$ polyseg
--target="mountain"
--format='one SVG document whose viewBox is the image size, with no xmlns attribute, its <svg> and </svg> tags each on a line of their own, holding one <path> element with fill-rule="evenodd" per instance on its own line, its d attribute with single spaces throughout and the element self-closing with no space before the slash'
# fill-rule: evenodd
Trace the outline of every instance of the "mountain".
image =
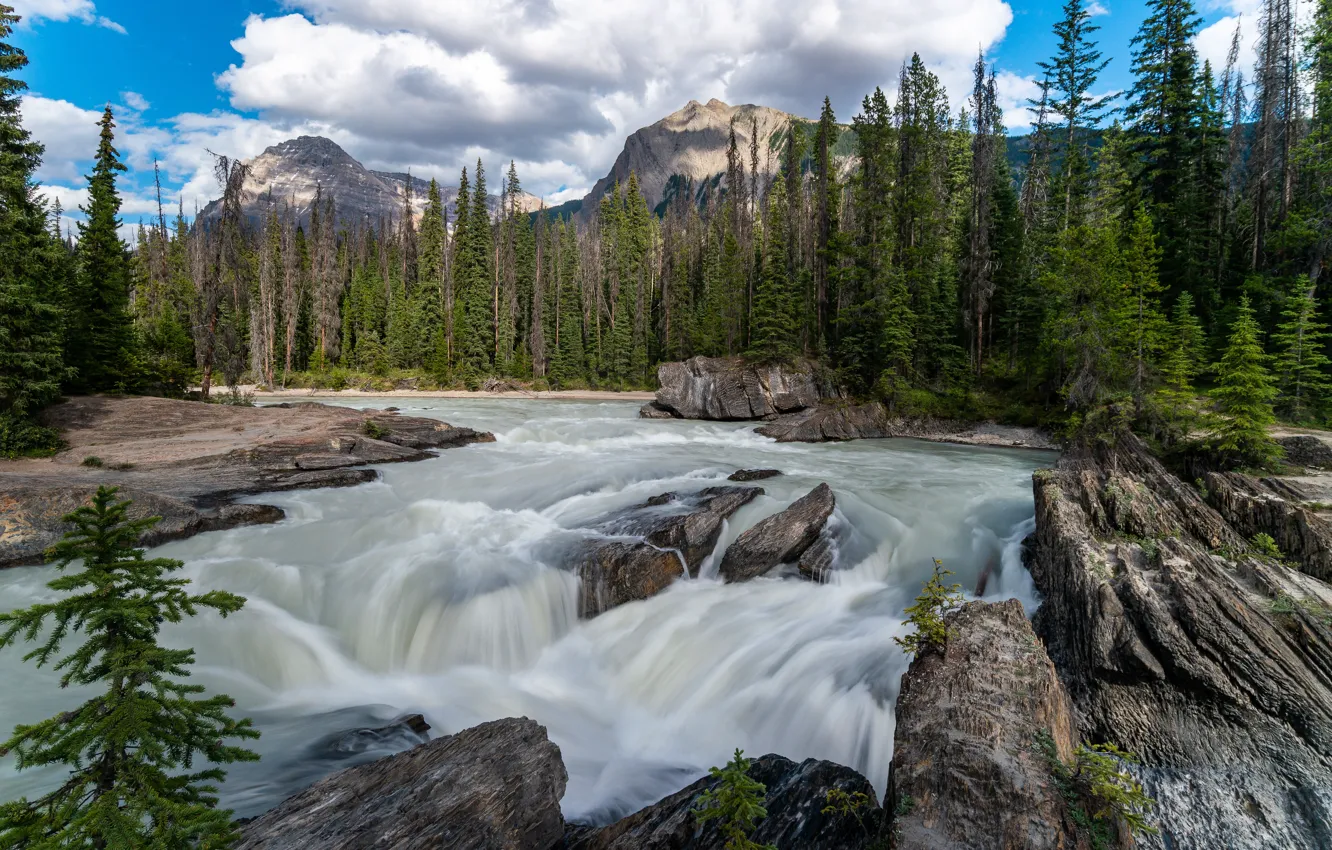
<svg viewBox="0 0 1332 850">
<path fill-rule="evenodd" d="M 616 182 L 627 184 L 630 172 L 635 173 L 650 209 L 660 213 L 690 180 L 693 184 L 697 201 L 704 186 L 721 179 L 726 172 L 730 130 L 733 122 L 740 152 L 747 172 L 750 168 L 750 138 L 756 121 L 759 140 L 759 172 L 767 178 L 779 170 L 783 145 L 792 122 L 807 120 L 773 108 L 749 104 L 732 106 L 712 98 L 706 105 L 692 100 L 683 108 L 628 137 L 609 174 L 598 181 L 580 204 L 582 215 L 590 215 Z"/>
<path fill-rule="evenodd" d="M 300 224 L 308 225 L 316 192 L 321 186 L 325 196 L 334 198 L 338 219 L 345 225 L 366 223 L 378 226 L 380 221 L 401 220 L 407 184 L 411 181 L 414 215 L 419 218 L 425 207 L 429 181 L 416 175 L 372 171 L 348 154 L 336 143 L 324 137 L 302 136 L 270 147 L 248 162 L 250 173 L 244 185 L 243 209 L 247 218 L 254 222 L 260 221 L 273 205 L 290 204 Z M 441 183 L 441 197 L 446 206 L 450 222 L 454 219 L 458 187 Z M 220 216 L 220 200 L 213 200 L 200 213 L 200 219 L 208 221 Z M 528 212 L 540 208 L 542 200 L 524 192 L 519 207 Z M 488 200 L 492 213 L 499 207 L 499 196 L 491 194 Z"/>
</svg>

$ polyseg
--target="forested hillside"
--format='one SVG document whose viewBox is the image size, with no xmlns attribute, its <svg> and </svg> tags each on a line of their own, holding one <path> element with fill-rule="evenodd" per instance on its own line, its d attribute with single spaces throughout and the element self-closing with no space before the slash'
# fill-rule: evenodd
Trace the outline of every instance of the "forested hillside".
<svg viewBox="0 0 1332 850">
<path fill-rule="evenodd" d="M 1291 0 L 1263 0 L 1256 69 L 1238 67 L 1239 33 L 1224 68 L 1200 62 L 1192 43 L 1200 21 L 1190 0 L 1152 0 L 1131 51 L 1134 86 L 1114 105 L 1094 94 L 1105 62 L 1086 3 L 1069 0 L 1055 29 L 1059 50 L 1044 63 L 1036 124 L 1013 168 L 992 66 L 978 56 L 973 91 L 951 103 L 938 77 L 916 56 L 901 68 L 895 96 L 878 89 L 864 97 L 849 145 L 827 100 L 817 122 L 792 121 L 777 150 L 760 149 L 758 128 L 732 126 L 725 174 L 702 185 L 676 186 L 656 216 L 632 173 L 576 219 L 528 215 L 513 165 L 501 177 L 503 202 L 493 215 L 485 201 L 495 175 L 480 163 L 462 171 L 455 215 L 448 217 L 434 182 L 419 219 L 407 204 L 396 220 L 345 227 L 330 196 L 317 199 L 305 225 L 276 198 L 258 228 L 246 220 L 245 163 L 219 158 L 220 211 L 205 224 L 160 218 L 141 227 L 135 246 L 119 242 L 113 115 L 105 114 L 86 219 L 75 240 L 59 235 L 30 178 L 41 152 L 20 127 L 23 55 L 9 46 L 0 51 L 0 253 L 0 441 L 10 454 L 44 442 L 30 418 L 62 391 L 182 392 L 188 383 L 290 385 L 409 375 L 442 385 L 473 386 L 494 375 L 561 387 L 649 388 L 658 363 L 698 355 L 817 358 L 834 369 L 852 394 L 882 399 L 898 412 L 1067 417 L 1125 397 L 1139 413 L 1168 423 L 1197 405 L 1193 384 L 1218 385 L 1223 409 L 1228 387 L 1292 420 L 1321 423 L 1327 415 L 1328 347 L 1322 316 L 1332 231 L 1332 0 L 1320 0 L 1309 26 L 1297 26 Z M 17 19 L 6 12 L 1 37 Z"/>
</svg>

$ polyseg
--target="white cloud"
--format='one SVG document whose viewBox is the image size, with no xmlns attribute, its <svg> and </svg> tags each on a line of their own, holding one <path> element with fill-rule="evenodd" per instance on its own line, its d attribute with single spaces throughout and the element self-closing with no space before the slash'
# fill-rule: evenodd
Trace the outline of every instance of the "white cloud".
<svg viewBox="0 0 1332 850">
<path fill-rule="evenodd" d="M 12 5 L 25 22 L 30 23 L 45 20 L 60 22 L 76 20 L 86 24 L 100 26 L 122 34 L 127 34 L 125 28 L 111 19 L 98 15 L 93 0 L 12 0 Z"/>
<path fill-rule="evenodd" d="M 1098 0 L 1093 0 L 1087 7 L 1086 11 L 1089 16 L 1105 16 L 1110 14 L 1110 9 Z"/>
<path fill-rule="evenodd" d="M 122 99 L 124 103 L 128 108 L 137 112 L 143 112 L 150 108 L 150 104 L 143 95 L 133 91 L 121 92 Z"/>
</svg>

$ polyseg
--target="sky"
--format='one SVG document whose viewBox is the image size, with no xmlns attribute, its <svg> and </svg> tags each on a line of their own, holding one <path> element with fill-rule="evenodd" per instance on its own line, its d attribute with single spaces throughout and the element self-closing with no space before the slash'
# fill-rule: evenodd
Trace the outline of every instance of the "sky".
<svg viewBox="0 0 1332 850">
<path fill-rule="evenodd" d="M 612 166 L 626 136 L 682 107 L 691 99 L 763 104 L 814 118 L 827 94 L 840 121 L 849 122 L 875 85 L 892 95 L 899 66 L 916 51 L 947 86 L 954 111 L 965 103 L 978 51 L 995 67 L 1007 124 L 1015 134 L 1030 125 L 1024 99 L 1036 94 L 1037 63 L 1052 53 L 1059 4 L 1034 0 L 216 0 L 192 4 L 160 0 L 2 0 L 24 17 L 11 39 L 32 61 L 21 75 L 30 88 L 22 103 L 24 123 L 47 150 L 38 180 L 78 220 L 102 108 L 110 104 L 117 119 L 117 145 L 130 169 L 121 182 L 125 226 L 156 216 L 152 168 L 159 162 L 168 206 L 183 205 L 187 216 L 218 194 L 210 152 L 248 159 L 272 144 L 303 134 L 328 136 L 373 170 L 407 171 L 455 186 L 460 167 L 481 157 L 496 175 L 514 159 L 525 189 L 553 203 L 580 197 Z M 1090 0 L 1101 48 L 1111 61 L 1100 81 L 1101 94 L 1128 87 L 1130 42 L 1145 12 L 1145 0 Z M 1197 40 L 1200 55 L 1221 67 L 1237 21 L 1243 24 L 1244 66 L 1252 64 L 1259 0 L 1196 0 L 1205 25 Z"/>
</svg>

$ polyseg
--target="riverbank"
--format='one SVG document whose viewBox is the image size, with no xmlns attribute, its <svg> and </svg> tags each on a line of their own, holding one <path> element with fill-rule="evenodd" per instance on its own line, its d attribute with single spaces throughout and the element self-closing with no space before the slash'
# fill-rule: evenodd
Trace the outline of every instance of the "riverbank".
<svg viewBox="0 0 1332 850">
<path fill-rule="evenodd" d="M 123 495 L 135 501 L 134 516 L 160 515 L 163 519 L 143 541 L 149 545 L 186 537 L 205 531 L 278 521 L 284 513 L 274 506 L 235 503 L 241 496 L 295 489 L 348 486 L 376 479 L 370 464 L 421 460 L 435 456 L 431 450 L 494 441 L 490 434 L 429 419 L 302 402 L 288 406 L 243 407 L 144 397 L 76 397 L 46 410 L 43 422 L 60 430 L 68 448 L 49 458 L 0 460 L 0 567 L 41 562 L 44 549 L 57 541 L 67 528 L 60 518 L 85 502 L 100 484 L 119 486 Z"/>
<path fill-rule="evenodd" d="M 330 389 L 287 389 L 259 390 L 253 385 L 243 385 L 237 388 L 241 394 L 252 396 L 255 401 L 282 400 L 312 400 L 399 397 L 403 398 L 488 399 L 533 399 L 542 400 L 643 402 L 655 399 L 655 393 L 646 391 L 615 391 L 581 390 L 543 391 L 514 390 L 492 391 L 394 389 L 386 391 L 355 389 L 334 390 Z"/>
</svg>

